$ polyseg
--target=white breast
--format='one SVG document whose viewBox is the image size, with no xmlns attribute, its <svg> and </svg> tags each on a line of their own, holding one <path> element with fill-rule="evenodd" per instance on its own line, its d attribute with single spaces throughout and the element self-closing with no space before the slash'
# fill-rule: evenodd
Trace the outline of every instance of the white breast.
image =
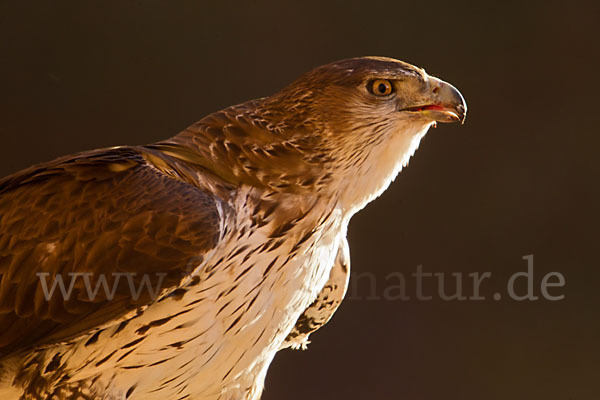
<svg viewBox="0 0 600 400">
<path fill-rule="evenodd" d="M 188 394 L 193 398 L 219 399 L 258 398 L 267 368 L 275 354 L 301 314 L 311 303 L 326 283 L 337 252 L 338 244 L 346 233 L 346 224 L 339 211 L 334 211 L 297 250 L 295 256 L 288 257 L 296 240 L 285 241 L 273 250 L 263 249 L 274 227 L 269 224 L 257 229 L 245 229 L 245 235 L 238 234 L 250 225 L 249 211 L 253 208 L 246 197 L 233 206 L 238 207 L 237 220 L 222 243 L 198 269 L 199 283 L 189 286 L 189 290 L 181 299 L 169 298 L 154 304 L 117 333 L 118 325 L 105 329 L 94 345 L 84 346 L 87 337 L 63 350 L 74 370 L 70 380 L 75 381 L 100 377 L 94 384 L 96 388 L 104 387 L 117 397 L 121 396 L 135 383 L 134 398 L 153 399 L 175 398 Z M 173 315 L 168 322 L 146 330 L 147 337 L 134 345 L 129 345 L 139 337 L 140 328 Z M 107 345 L 118 350 L 111 360 L 96 368 L 89 366 L 107 354 Z M 289 238 L 299 237 L 300 232 L 290 232 Z"/>
</svg>

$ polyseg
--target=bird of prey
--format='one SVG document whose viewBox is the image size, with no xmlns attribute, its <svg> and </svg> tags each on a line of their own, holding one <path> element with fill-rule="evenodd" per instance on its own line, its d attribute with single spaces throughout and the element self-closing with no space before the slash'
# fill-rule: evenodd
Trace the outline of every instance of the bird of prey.
<svg viewBox="0 0 600 400">
<path fill-rule="evenodd" d="M 149 145 L 116 147 L 70 155 L 20 171 L 0 181 L 0 399 L 150 399 L 257 400 L 261 394 L 267 369 L 278 349 L 306 347 L 308 336 L 328 321 L 345 295 L 349 273 L 349 254 L 346 232 L 351 217 L 385 190 L 413 154 L 428 129 L 437 122 L 464 122 L 467 104 L 456 88 L 409 64 L 391 58 L 365 57 L 339 61 L 313 69 L 274 95 L 224 109 L 206 117 L 170 139 Z"/>
</svg>

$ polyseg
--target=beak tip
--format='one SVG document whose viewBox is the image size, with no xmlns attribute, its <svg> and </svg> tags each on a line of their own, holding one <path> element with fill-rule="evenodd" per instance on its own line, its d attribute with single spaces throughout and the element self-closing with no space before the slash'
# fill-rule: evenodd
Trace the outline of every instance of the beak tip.
<svg viewBox="0 0 600 400">
<path fill-rule="evenodd" d="M 452 85 L 436 78 L 435 81 L 438 86 L 438 98 L 442 105 L 453 110 L 457 118 L 454 122 L 459 122 L 464 125 L 467 112 L 467 106 L 463 96 L 462 95 L 459 90 Z"/>
<path fill-rule="evenodd" d="M 456 107 L 459 114 L 459 120 L 462 126 L 463 125 L 464 125 L 466 119 L 467 109 L 465 104 L 464 102 Z"/>
</svg>

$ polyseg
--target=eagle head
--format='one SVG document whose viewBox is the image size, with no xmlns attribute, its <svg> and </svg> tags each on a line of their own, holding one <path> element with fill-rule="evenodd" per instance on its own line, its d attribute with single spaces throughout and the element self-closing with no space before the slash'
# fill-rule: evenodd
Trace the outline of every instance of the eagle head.
<svg viewBox="0 0 600 400">
<path fill-rule="evenodd" d="M 332 198 L 351 215 L 384 191 L 415 151 L 421 139 L 430 127 L 438 122 L 464 122 L 467 109 L 466 103 L 459 91 L 450 84 L 429 75 L 422 69 L 395 59 L 379 57 L 362 57 L 343 60 L 315 68 L 272 96 L 248 102 L 216 113 L 202 120 L 183 133 L 187 140 L 197 141 L 200 153 L 206 148 L 213 149 L 206 156 L 220 166 L 224 163 L 218 159 L 228 158 L 226 176 L 237 178 L 241 183 L 266 186 L 277 190 L 319 194 Z"/>
</svg>

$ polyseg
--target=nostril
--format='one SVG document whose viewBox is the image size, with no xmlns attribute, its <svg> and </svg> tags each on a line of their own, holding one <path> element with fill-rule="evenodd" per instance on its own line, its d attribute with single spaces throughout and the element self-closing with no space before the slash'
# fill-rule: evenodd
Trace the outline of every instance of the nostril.
<svg viewBox="0 0 600 400">
<path fill-rule="evenodd" d="M 434 87 L 432 92 L 434 93 L 432 94 L 438 94 L 439 90 L 440 90 L 439 87 Z"/>
</svg>

